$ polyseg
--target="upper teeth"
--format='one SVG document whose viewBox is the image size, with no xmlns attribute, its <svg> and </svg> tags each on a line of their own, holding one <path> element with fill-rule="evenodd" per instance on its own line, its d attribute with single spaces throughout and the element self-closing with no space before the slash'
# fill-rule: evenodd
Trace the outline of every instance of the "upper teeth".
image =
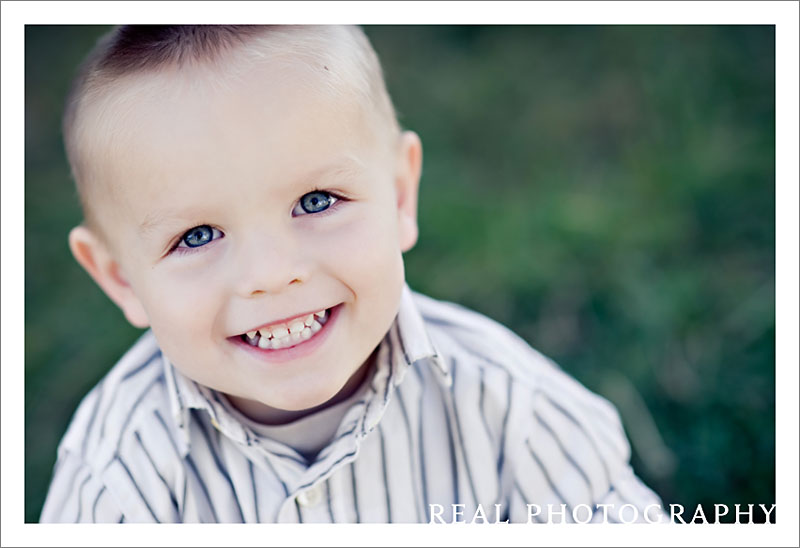
<svg viewBox="0 0 800 548">
<path fill-rule="evenodd" d="M 259 330 L 260 335 L 263 337 L 267 337 L 282 338 L 289 334 L 288 329 L 284 326 L 279 326 L 271 329 Z"/>
<path fill-rule="evenodd" d="M 280 323 L 261 328 L 246 333 L 247 343 L 265 349 L 275 349 L 287 347 L 308 339 L 322 328 L 328 317 L 327 310 L 323 310 L 300 318 L 296 318 L 287 323 Z"/>
</svg>

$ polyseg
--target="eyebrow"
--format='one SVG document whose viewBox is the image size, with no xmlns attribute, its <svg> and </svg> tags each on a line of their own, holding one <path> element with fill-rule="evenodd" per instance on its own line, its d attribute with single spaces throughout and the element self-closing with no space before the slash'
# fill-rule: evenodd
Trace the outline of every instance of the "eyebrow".
<svg viewBox="0 0 800 548">
<path fill-rule="evenodd" d="M 181 219 L 196 218 L 190 210 L 184 211 L 169 210 L 163 209 L 160 209 L 149 212 L 145 217 L 143 221 L 139 224 L 138 231 L 140 235 L 148 235 L 161 225 L 165 223 L 168 219 Z"/>
<path fill-rule="evenodd" d="M 338 160 L 313 171 L 303 176 L 292 185 L 304 186 L 309 185 L 314 181 L 326 177 L 330 179 L 344 179 L 353 177 L 362 174 L 365 168 L 364 164 L 359 160 L 351 156 L 344 156 Z"/>
<path fill-rule="evenodd" d="M 336 161 L 312 171 L 302 176 L 296 181 L 292 182 L 290 186 L 298 186 L 302 188 L 312 185 L 314 181 L 323 178 L 336 180 L 352 178 L 363 173 L 365 166 L 360 160 L 348 155 L 343 157 Z M 144 218 L 137 228 L 140 235 L 149 235 L 160 225 L 165 223 L 169 219 L 196 219 L 202 216 L 200 211 L 186 210 L 157 209 L 146 214 Z"/>
</svg>

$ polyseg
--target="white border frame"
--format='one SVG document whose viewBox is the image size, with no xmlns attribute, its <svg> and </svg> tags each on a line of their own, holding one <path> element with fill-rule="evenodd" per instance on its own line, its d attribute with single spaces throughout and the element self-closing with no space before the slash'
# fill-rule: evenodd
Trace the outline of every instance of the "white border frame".
<svg viewBox="0 0 800 548">
<path fill-rule="evenodd" d="M 2 134 L 0 246 L 2 253 L 1 302 L 2 360 L 2 482 L 0 546 L 103 546 L 172 545 L 213 546 L 234 543 L 242 546 L 324 544 L 335 546 L 404 545 L 421 542 L 430 545 L 526 545 L 667 546 L 671 545 L 798 546 L 798 342 L 798 181 L 798 25 L 800 4 L 792 1 L 681 2 L 358 2 L 4 2 L 0 5 L 2 26 Z M 191 23 L 239 23 L 260 20 L 276 23 L 443 24 L 776 24 L 776 358 L 776 485 L 777 525 L 709 525 L 617 526 L 611 525 L 534 527 L 523 525 L 406 525 L 254 525 L 245 529 L 234 525 L 127 525 L 122 536 L 117 526 L 24 524 L 24 414 L 23 410 L 24 362 L 24 243 L 24 158 L 24 40 L 24 24 L 87 24 L 172 22 Z"/>
</svg>

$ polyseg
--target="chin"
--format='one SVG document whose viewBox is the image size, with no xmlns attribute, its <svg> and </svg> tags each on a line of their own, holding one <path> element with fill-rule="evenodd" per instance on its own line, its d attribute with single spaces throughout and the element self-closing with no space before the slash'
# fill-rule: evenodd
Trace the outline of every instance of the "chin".
<svg viewBox="0 0 800 548">
<path fill-rule="evenodd" d="M 280 409 L 287 411 L 304 411 L 311 410 L 324 404 L 333 398 L 338 392 L 338 390 L 331 393 L 325 391 L 321 393 L 307 394 L 309 393 L 303 393 L 294 398 L 287 398 L 281 402 L 277 402 Z"/>
</svg>

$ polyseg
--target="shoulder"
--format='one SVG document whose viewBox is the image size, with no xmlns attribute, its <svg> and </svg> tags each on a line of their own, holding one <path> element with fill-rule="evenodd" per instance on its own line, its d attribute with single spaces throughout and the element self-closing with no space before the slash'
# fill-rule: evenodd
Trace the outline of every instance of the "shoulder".
<svg viewBox="0 0 800 548">
<path fill-rule="evenodd" d="M 42 522 L 87 521 L 161 521 L 175 519 L 173 506 L 155 503 L 170 497 L 161 497 L 148 504 L 146 493 L 173 482 L 178 472 L 179 454 L 170 447 L 174 445 L 170 416 L 170 400 L 166 383 L 164 363 L 160 349 L 152 333 L 148 331 L 133 345 L 79 405 L 59 446 L 57 459 L 41 518 Z M 139 493 L 138 499 L 130 493 Z"/>
<path fill-rule="evenodd" d="M 510 421 L 526 426 L 539 415 L 555 416 L 587 430 L 601 430 L 622 455 L 629 451 L 616 408 L 605 399 L 586 388 L 549 358 L 532 347 L 512 330 L 496 321 L 458 304 L 436 300 L 414 292 L 414 301 L 420 312 L 430 336 L 450 368 L 455 387 L 479 383 L 486 399 L 493 398 L 503 406 L 510 415 Z"/>
<path fill-rule="evenodd" d="M 511 509 L 512 521 L 526 521 L 528 510 L 524 503 L 542 504 L 560 500 L 574 508 L 578 504 L 606 503 L 618 506 L 629 502 L 640 508 L 659 503 L 658 498 L 633 473 L 629 465 L 630 449 L 618 412 L 610 402 L 591 391 L 508 328 L 485 316 L 459 305 L 414 294 L 414 302 L 439 356 L 447 365 L 452 382 L 446 397 L 453 403 L 453 413 L 470 419 L 469 424 L 481 424 L 497 446 L 498 468 Z M 462 431 L 466 439 L 477 434 L 481 427 Z"/>
<path fill-rule="evenodd" d="M 494 369 L 533 389 L 541 376 L 550 374 L 560 369 L 554 362 L 533 348 L 529 344 L 510 329 L 489 317 L 455 303 L 437 300 L 418 293 L 413 293 L 414 301 L 419 310 L 431 339 L 438 350 L 451 367 L 460 373 L 467 369 Z"/>
<path fill-rule="evenodd" d="M 165 381 L 164 365 L 161 351 L 152 332 L 146 331 L 90 392 L 81 401 L 59 446 L 59 458 L 66 453 L 78 457 L 91 468 L 102 469 L 114 458 L 124 440 L 141 427 L 142 422 L 151 418 L 156 411 L 168 418 L 170 404 Z"/>
</svg>

